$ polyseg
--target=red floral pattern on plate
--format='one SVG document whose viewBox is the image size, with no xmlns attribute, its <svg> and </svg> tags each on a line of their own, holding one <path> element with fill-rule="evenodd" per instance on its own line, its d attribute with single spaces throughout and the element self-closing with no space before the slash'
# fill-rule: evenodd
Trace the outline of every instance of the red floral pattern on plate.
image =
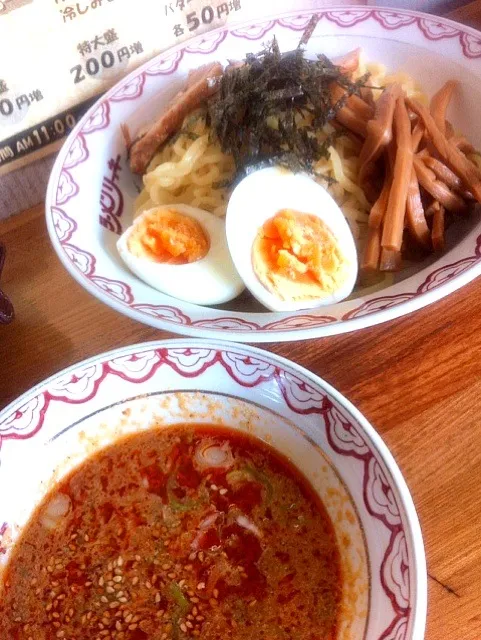
<svg viewBox="0 0 481 640">
<path fill-rule="evenodd" d="M 79 190 L 78 186 L 67 169 L 63 169 L 60 175 L 58 184 L 57 188 L 56 205 L 64 205 L 72 198 L 77 194 Z"/>
<path fill-rule="evenodd" d="M 344 315 L 343 320 L 348 320 L 353 318 L 357 318 L 398 305 L 404 302 L 411 300 L 415 295 L 411 293 L 400 294 L 387 296 L 383 296 L 369 300 L 365 302 L 355 309 L 350 311 Z"/>
<path fill-rule="evenodd" d="M 331 447 L 337 452 L 342 455 L 349 455 L 363 460 L 369 452 L 369 448 L 364 440 L 357 430 L 352 424 L 349 418 L 338 408 L 330 403 L 325 409 L 324 415 L 327 426 L 327 434 Z"/>
<path fill-rule="evenodd" d="M 309 15 L 301 15 L 293 17 L 282 18 L 278 20 L 278 24 L 287 28 L 291 30 L 298 31 L 304 31 L 309 23 L 311 16 Z"/>
<path fill-rule="evenodd" d="M 110 100 L 114 102 L 121 102 L 125 100 L 134 100 L 138 98 L 142 95 L 145 82 L 145 74 L 141 73 L 133 78 L 128 82 L 122 86 L 119 90 L 110 97 Z"/>
<path fill-rule="evenodd" d="M 48 396 L 44 393 L 33 397 L 29 399 L 12 413 L 0 421 L 0 443 L 2 439 L 27 439 L 33 436 L 42 426 L 46 409 L 48 405 Z"/>
<path fill-rule="evenodd" d="M 430 40 L 436 40 L 458 36 L 460 33 L 459 29 L 452 25 L 433 19 L 420 19 L 418 23 L 420 28 Z"/>
<path fill-rule="evenodd" d="M 84 402 L 94 397 L 100 383 L 105 376 L 102 364 L 95 364 L 77 370 L 73 373 L 66 374 L 64 377 L 60 376 L 52 385 L 48 387 L 48 392 L 50 399 L 61 400 L 69 403 Z"/>
<path fill-rule="evenodd" d="M 187 349 L 169 349 L 162 352 L 163 359 L 180 375 L 191 377 L 195 377 L 199 375 L 214 364 L 218 359 L 218 354 L 214 350 L 199 348 L 189 348 Z"/>
<path fill-rule="evenodd" d="M 408 26 L 416 22 L 416 18 L 414 16 L 400 12 L 380 10 L 372 13 L 373 17 L 385 28 L 389 30 L 395 30 L 404 26 Z"/>
<path fill-rule="evenodd" d="M 410 592 L 409 583 L 409 563 L 408 550 L 404 531 L 402 529 L 393 534 L 388 551 L 384 559 L 382 570 L 383 581 L 388 592 L 392 595 L 395 600 L 395 608 L 399 610 L 408 610 L 410 601 L 409 596 Z"/>
<path fill-rule="evenodd" d="M 96 275 L 90 276 L 90 280 L 106 293 L 110 296 L 124 303 L 131 304 L 134 300 L 131 288 L 127 284 L 120 281 Z"/>
<path fill-rule="evenodd" d="M 159 75 L 170 75 L 174 73 L 177 69 L 181 60 L 183 59 L 184 50 L 181 50 L 169 55 L 164 55 L 158 60 L 157 60 L 150 66 L 145 70 L 146 75 L 154 76 Z"/>
<path fill-rule="evenodd" d="M 471 257 L 442 267 L 429 274 L 425 281 L 418 287 L 417 292 L 419 294 L 436 289 L 442 284 L 451 279 L 462 274 L 473 266 L 479 261 L 479 257 Z"/>
<path fill-rule="evenodd" d="M 365 480 L 364 490 L 366 503 L 371 513 L 385 522 L 387 527 L 394 527 L 400 524 L 401 520 L 398 506 L 394 495 L 381 467 L 374 457 L 369 460 Z"/>
<path fill-rule="evenodd" d="M 228 31 L 226 30 L 224 31 L 211 33 L 205 35 L 193 45 L 186 47 L 185 51 L 189 53 L 206 54 L 214 52 L 225 39 L 227 37 Z"/>
<path fill-rule="evenodd" d="M 338 10 L 336 11 L 332 11 L 326 12 L 325 17 L 330 21 L 344 28 L 350 28 L 366 20 L 371 17 L 371 10 Z"/>
<path fill-rule="evenodd" d="M 156 350 L 142 352 L 140 355 L 134 354 L 114 358 L 108 363 L 109 371 L 116 374 L 120 377 L 130 381 L 134 381 L 138 383 L 148 380 L 162 363 L 162 359 Z"/>
<path fill-rule="evenodd" d="M 176 325 L 186 325 L 190 323 L 189 318 L 178 309 L 174 307 L 166 305 L 142 304 L 133 304 L 132 308 L 152 317 L 163 320 Z"/>
<path fill-rule="evenodd" d="M 232 378 L 245 387 L 257 386 L 264 381 L 270 380 L 274 376 L 276 369 L 272 364 L 250 356 L 247 356 L 233 352 L 221 352 L 220 357 L 224 368 L 228 371 Z"/>
<path fill-rule="evenodd" d="M 395 618 L 393 622 L 390 626 L 381 637 L 379 640 L 406 640 L 408 631 L 407 627 L 408 623 L 405 617 L 400 616 L 400 617 Z"/>
<path fill-rule="evenodd" d="M 74 139 L 70 147 L 65 160 L 64 164 L 64 168 L 68 169 L 72 169 L 87 159 L 89 154 L 84 135 L 80 132 Z"/>
<path fill-rule="evenodd" d="M 110 122 L 110 111 L 109 102 L 104 100 L 91 112 L 84 125 L 81 131 L 85 134 L 90 134 L 106 128 Z"/>
<path fill-rule="evenodd" d="M 268 323 L 264 327 L 264 329 L 274 330 L 306 328 L 314 326 L 318 327 L 323 323 L 327 324 L 338 321 L 334 316 L 318 316 L 299 313 L 298 315 L 288 317 Z"/>
<path fill-rule="evenodd" d="M 225 331 L 248 332 L 257 330 L 261 328 L 259 324 L 251 321 L 247 321 L 241 318 L 231 317 L 226 317 L 224 318 L 219 318 L 208 320 L 200 320 L 192 323 L 193 326 Z"/>
<path fill-rule="evenodd" d="M 481 57 L 481 38 L 473 35 L 469 33 L 461 33 L 460 37 L 464 55 L 469 58 L 477 58 Z"/>
<path fill-rule="evenodd" d="M 53 225 L 56 234 L 61 243 L 63 244 L 68 242 L 77 228 L 76 222 L 69 217 L 61 208 L 53 206 L 51 208 L 51 216 L 53 221 Z"/>
<path fill-rule="evenodd" d="M 323 413 L 326 408 L 325 404 L 326 396 L 308 382 L 288 372 L 279 372 L 278 377 L 279 384 L 285 400 L 288 406 L 295 412 L 300 414 Z"/>
<path fill-rule="evenodd" d="M 233 36 L 250 40 L 257 40 L 264 37 L 275 25 L 277 23 L 274 21 L 269 21 L 271 22 L 259 23 L 247 27 L 243 27 L 238 29 L 233 30 L 230 32 Z"/>
<path fill-rule="evenodd" d="M 96 258 L 88 252 L 70 244 L 64 244 L 64 249 L 71 262 L 86 276 L 92 275 L 95 271 Z"/>
</svg>

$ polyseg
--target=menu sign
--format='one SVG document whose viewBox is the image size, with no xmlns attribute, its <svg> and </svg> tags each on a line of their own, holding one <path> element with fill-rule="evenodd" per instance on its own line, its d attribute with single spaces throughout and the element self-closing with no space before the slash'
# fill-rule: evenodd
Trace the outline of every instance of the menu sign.
<svg viewBox="0 0 481 640">
<path fill-rule="evenodd" d="M 466 4 L 466 0 L 256 0 L 77 0 L 0 0 L 0 218 L 38 203 L 43 197 L 51 165 L 50 155 L 60 147 L 64 139 L 87 110 L 103 93 L 134 68 L 161 52 L 192 37 L 233 22 L 246 22 L 299 8 L 323 9 L 335 4 L 382 5 L 440 12 Z"/>
<path fill-rule="evenodd" d="M 92 103 L 106 90 L 134 68 L 170 46 L 227 23 L 242 21 L 276 12 L 292 10 L 292 0 L 265 1 L 261 3 L 257 0 L 19 0 L 0 0 L 0 175 L 55 150 Z M 303 7 L 324 7 L 332 3 L 325 0 L 303 2 Z"/>
</svg>

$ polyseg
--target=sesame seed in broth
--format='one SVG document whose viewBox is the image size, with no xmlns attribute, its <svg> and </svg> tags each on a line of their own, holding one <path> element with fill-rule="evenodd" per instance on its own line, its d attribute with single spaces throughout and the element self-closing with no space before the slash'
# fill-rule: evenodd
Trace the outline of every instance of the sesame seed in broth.
<svg viewBox="0 0 481 640">
<path fill-rule="evenodd" d="M 288 640 L 295 631 L 296 640 L 335 639 L 341 594 L 340 565 L 333 528 L 326 511 L 303 477 L 284 459 L 265 444 L 228 428 L 178 425 L 171 428 L 132 435 L 99 452 L 70 474 L 44 501 L 31 518 L 12 554 L 0 598 L 0 640 L 40 640 L 80 638 L 84 640 L 183 640 L 201 637 L 205 640 L 251 640 L 254 632 L 257 640 Z M 59 517 L 53 530 L 44 526 L 42 514 L 58 496 L 70 509 Z"/>
</svg>

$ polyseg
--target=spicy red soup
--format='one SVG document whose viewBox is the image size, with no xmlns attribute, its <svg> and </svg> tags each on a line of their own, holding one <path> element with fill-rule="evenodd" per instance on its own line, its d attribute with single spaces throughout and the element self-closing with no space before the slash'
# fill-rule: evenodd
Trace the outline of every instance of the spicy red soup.
<svg viewBox="0 0 481 640">
<path fill-rule="evenodd" d="M 18 542 L 8 567 L 0 600 L 0 640 L 47 640 L 54 639 L 181 640 L 198 637 L 204 640 L 333 640 L 336 636 L 341 594 L 340 558 L 331 521 L 322 503 L 302 475 L 284 458 L 261 441 L 227 428 L 182 425 L 129 436 L 88 459 L 49 494 L 34 514 Z"/>
</svg>

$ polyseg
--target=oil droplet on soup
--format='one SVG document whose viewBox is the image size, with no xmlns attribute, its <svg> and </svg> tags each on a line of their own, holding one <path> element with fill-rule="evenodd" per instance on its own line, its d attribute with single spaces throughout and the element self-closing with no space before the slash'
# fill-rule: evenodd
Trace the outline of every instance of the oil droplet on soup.
<svg viewBox="0 0 481 640">
<path fill-rule="evenodd" d="M 198 637 L 204 640 L 335 640 L 342 589 L 340 558 L 331 521 L 322 503 L 303 476 L 284 458 L 263 442 L 232 429 L 197 425 L 178 425 L 128 436 L 86 460 L 50 493 L 32 516 L 11 556 L 0 597 L 0 640 L 46 640 L 62 638 L 137 640 L 184 640 Z"/>
</svg>

